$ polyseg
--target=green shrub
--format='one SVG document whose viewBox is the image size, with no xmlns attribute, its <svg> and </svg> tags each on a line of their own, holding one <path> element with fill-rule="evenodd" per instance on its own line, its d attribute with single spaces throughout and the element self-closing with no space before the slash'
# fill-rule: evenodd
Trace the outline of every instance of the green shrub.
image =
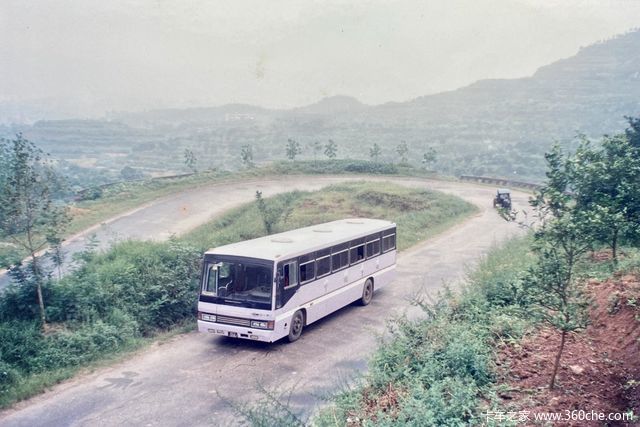
<svg viewBox="0 0 640 427">
<path fill-rule="evenodd" d="M 10 388 L 19 382 L 21 378 L 21 375 L 18 370 L 8 363 L 5 362 L 0 359 L 0 395 L 9 392 Z"/>
<path fill-rule="evenodd" d="M 524 336 L 526 332 L 530 329 L 531 324 L 530 320 L 521 316 L 507 313 L 499 313 L 493 315 L 490 323 L 489 330 L 494 337 L 509 340 L 517 340 Z"/>
<path fill-rule="evenodd" d="M 486 256 L 480 267 L 471 274 L 469 278 L 473 291 L 480 293 L 492 307 L 504 307 L 514 305 L 525 306 L 530 303 L 529 296 L 525 290 L 523 284 L 524 272 L 533 265 L 535 259 L 529 249 L 531 239 L 527 238 L 515 239 L 509 241 L 502 246 L 494 249 Z"/>
<path fill-rule="evenodd" d="M 0 398 L 0 403 L 5 404 L 13 399 L 32 393 L 31 388 L 38 388 L 69 375 L 61 370 L 78 367 L 129 347 L 142 337 L 167 329 L 195 315 L 197 298 L 196 281 L 199 271 L 201 252 L 176 241 L 165 243 L 139 242 L 124 242 L 116 245 L 108 252 L 84 257 L 87 261 L 76 271 L 57 282 L 48 282 L 44 288 L 50 329 L 43 335 L 39 322 L 27 319 L 36 319 L 37 306 L 33 288 L 28 280 L 22 285 L 13 285 L 0 295 L 1 322 L 0 327 L 0 388 L 7 392 Z M 30 377 L 42 374 L 42 385 L 37 381 L 30 385 Z"/>
<path fill-rule="evenodd" d="M 46 336 L 44 349 L 33 358 L 31 370 L 37 372 L 42 372 L 67 367 L 80 366 L 101 357 L 106 353 L 115 353 L 131 341 L 137 334 L 131 327 L 134 323 L 128 324 L 114 324 L 99 320 L 89 324 L 80 324 L 74 329 L 63 330 Z"/>
<path fill-rule="evenodd" d="M 28 273 L 28 269 L 23 266 L 18 266 L 12 270 L 11 275 L 16 276 L 20 276 L 21 284 L 13 282 L 0 293 L 0 321 L 11 320 L 28 320 L 37 318 L 38 308 L 36 297 L 36 288 L 35 283 L 32 278 Z M 43 289 L 43 294 L 47 291 Z"/>
<path fill-rule="evenodd" d="M 478 392 L 478 388 L 473 381 L 467 381 L 463 378 L 455 377 L 447 377 L 430 383 L 427 388 L 420 384 L 416 384 L 409 388 L 406 397 L 401 400 L 400 409 L 393 417 L 381 417 L 375 421 L 375 425 L 380 426 L 466 426 L 476 413 L 476 396 Z"/>
<path fill-rule="evenodd" d="M 396 165 L 388 163 L 381 163 L 364 160 L 350 159 L 335 159 L 331 160 L 305 161 L 297 161 L 293 162 L 287 161 L 276 161 L 266 169 L 277 174 L 331 174 L 352 173 L 375 174 L 383 174 L 390 175 L 397 174 L 399 170 Z"/>
<path fill-rule="evenodd" d="M 7 268 L 18 263 L 25 257 L 25 253 L 17 246 L 13 244 L 6 242 L 0 242 L 0 267 Z"/>
<path fill-rule="evenodd" d="M 46 344 L 38 323 L 33 321 L 12 320 L 0 323 L 0 360 L 18 370 L 25 372 L 29 372 L 33 369 L 34 363 L 34 359 L 45 350 Z"/>
<path fill-rule="evenodd" d="M 199 272 L 199 262 L 201 253 L 188 246 L 174 241 L 167 243 L 137 242 L 129 241 L 118 244 L 105 254 L 97 255 L 75 273 L 64 278 L 53 287 L 49 300 L 48 313 L 51 320 L 87 322 L 103 319 L 115 309 L 127 314 L 136 322 L 141 334 L 146 335 L 158 329 L 166 329 L 187 317 L 193 316 L 196 309 L 196 282 Z"/>
</svg>

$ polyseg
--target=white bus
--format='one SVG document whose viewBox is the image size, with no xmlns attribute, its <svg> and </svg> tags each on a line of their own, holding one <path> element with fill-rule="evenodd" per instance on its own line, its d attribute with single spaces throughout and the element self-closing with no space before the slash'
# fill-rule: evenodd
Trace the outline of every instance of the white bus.
<svg viewBox="0 0 640 427">
<path fill-rule="evenodd" d="M 365 306 L 371 302 L 374 290 L 381 288 L 394 279 L 396 259 L 396 225 L 390 221 L 359 218 L 340 220 L 219 247 L 206 252 L 204 257 L 201 288 L 198 305 L 198 331 L 225 336 L 271 342 L 287 337 L 291 341 L 298 340 L 305 326 L 357 300 Z"/>
</svg>

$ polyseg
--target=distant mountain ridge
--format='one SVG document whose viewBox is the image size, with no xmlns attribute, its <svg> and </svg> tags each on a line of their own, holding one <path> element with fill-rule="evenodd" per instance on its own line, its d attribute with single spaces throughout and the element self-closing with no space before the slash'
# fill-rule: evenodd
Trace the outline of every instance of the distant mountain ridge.
<svg viewBox="0 0 640 427">
<path fill-rule="evenodd" d="M 314 114 L 331 114 L 349 112 L 351 113 L 365 110 L 368 107 L 355 98 L 350 96 L 336 95 L 338 96 L 326 97 L 315 103 L 306 106 L 293 109 L 293 111 Z"/>
<path fill-rule="evenodd" d="M 621 131 L 626 127 L 625 115 L 640 116 L 640 30 L 635 30 L 612 39 L 583 48 L 575 55 L 540 68 L 530 77 L 515 79 L 498 79 L 482 80 L 456 90 L 416 98 L 409 101 L 370 106 L 348 96 L 329 97 L 307 106 L 286 110 L 276 110 L 239 104 L 208 108 L 176 109 L 114 114 L 107 121 L 124 125 L 117 127 L 118 143 L 125 147 L 130 146 L 129 163 L 143 167 L 154 160 L 154 167 L 177 160 L 186 147 L 192 150 L 212 166 L 239 166 L 238 154 L 240 145 L 253 145 L 256 159 L 265 160 L 284 157 L 284 145 L 289 137 L 298 140 L 304 147 L 315 141 L 336 140 L 341 157 L 368 158 L 368 147 L 377 142 L 383 149 L 382 160 L 393 161 L 397 144 L 406 140 L 413 159 L 419 159 L 428 146 L 438 151 L 437 169 L 451 174 L 484 174 L 518 178 L 540 179 L 544 170 L 543 154 L 555 140 L 568 144 L 577 131 L 595 137 Z M 37 141 L 43 142 L 49 151 L 69 153 L 69 145 L 83 140 L 83 134 L 88 132 L 96 147 L 114 139 L 112 126 L 95 125 L 91 132 L 84 126 L 74 127 L 71 121 L 66 132 L 62 122 L 49 121 L 18 128 Z M 312 158 L 314 154 L 308 149 L 301 157 Z M 90 147 L 82 147 L 89 156 Z M 127 151 L 120 148 L 119 155 Z"/>
</svg>

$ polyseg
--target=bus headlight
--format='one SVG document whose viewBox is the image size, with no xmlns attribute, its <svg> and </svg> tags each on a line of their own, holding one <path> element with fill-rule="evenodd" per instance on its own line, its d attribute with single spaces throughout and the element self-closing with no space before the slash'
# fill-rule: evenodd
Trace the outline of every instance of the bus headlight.
<svg viewBox="0 0 640 427">
<path fill-rule="evenodd" d="M 272 321 L 260 321 L 252 320 L 251 322 L 251 326 L 252 328 L 265 329 L 273 329 L 274 327 L 274 322 Z"/>
<path fill-rule="evenodd" d="M 198 318 L 203 321 L 214 322 L 216 322 L 216 316 L 212 314 L 200 312 L 198 314 Z"/>
</svg>

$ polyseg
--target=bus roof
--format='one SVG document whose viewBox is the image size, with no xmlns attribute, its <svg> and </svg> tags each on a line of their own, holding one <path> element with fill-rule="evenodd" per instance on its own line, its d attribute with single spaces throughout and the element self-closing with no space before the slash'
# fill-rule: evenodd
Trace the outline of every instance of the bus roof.
<svg viewBox="0 0 640 427">
<path fill-rule="evenodd" d="M 320 249 L 391 228 L 396 226 L 393 222 L 384 220 L 361 218 L 349 218 L 316 225 L 222 246 L 208 250 L 205 254 L 210 255 L 226 255 L 271 260 L 285 259 Z"/>
</svg>

